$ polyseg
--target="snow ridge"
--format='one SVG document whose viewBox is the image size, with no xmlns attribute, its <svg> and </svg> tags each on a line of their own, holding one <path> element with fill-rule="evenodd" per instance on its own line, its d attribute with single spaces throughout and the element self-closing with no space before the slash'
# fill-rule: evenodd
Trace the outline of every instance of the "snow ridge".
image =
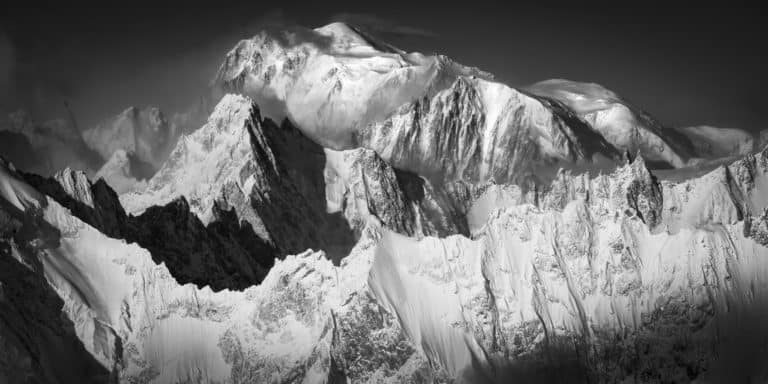
<svg viewBox="0 0 768 384">
<path fill-rule="evenodd" d="M 645 377 L 649 381 L 726 378 L 734 367 L 711 358 L 713 347 L 718 355 L 737 353 L 736 347 L 760 334 L 768 290 L 764 276 L 768 271 L 768 249 L 764 244 L 767 212 L 768 148 L 704 176 L 679 183 L 656 180 L 640 158 L 610 174 L 592 176 L 562 171 L 550 190 L 534 198 L 538 205 L 522 202 L 491 211 L 485 225 L 470 238 L 462 236 L 411 238 L 393 233 L 374 222 L 367 223 L 350 255 L 336 267 L 321 253 L 311 251 L 277 260 L 262 284 L 240 291 L 216 291 L 177 283 L 163 264 L 156 265 L 147 250 L 104 235 L 28 185 L 9 166 L 2 167 L 2 213 L 14 219 L 3 221 L 3 249 L 45 277 L 64 302 L 62 312 L 76 324 L 75 331 L 89 355 L 124 381 L 138 379 L 171 382 L 187 379 L 209 381 L 268 379 L 321 381 L 340 376 L 361 380 L 454 380 L 474 382 L 512 378 L 556 379 L 569 372 L 548 368 L 554 353 L 583 377 L 602 378 Z M 760 376 L 762 365 L 743 360 L 739 373 Z M 724 330 L 743 329 L 727 340 L 718 337 Z M 30 230 L 9 231 L 14 221 Z M 355 345 L 367 345 L 365 352 L 352 352 Z M 24 323 L 13 322 L 14 329 L 28 329 Z M 365 353 L 365 363 L 353 357 Z M 37 244 L 35 252 L 23 244 Z M 19 283 L 4 278 L 3 285 Z"/>
</svg>

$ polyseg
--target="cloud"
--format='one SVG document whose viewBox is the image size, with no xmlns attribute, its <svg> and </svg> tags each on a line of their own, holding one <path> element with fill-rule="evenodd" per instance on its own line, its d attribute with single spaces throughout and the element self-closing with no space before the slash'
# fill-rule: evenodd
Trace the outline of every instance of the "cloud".
<svg viewBox="0 0 768 384">
<path fill-rule="evenodd" d="M 391 21 L 372 14 L 354 13 L 340 13 L 332 16 L 331 21 L 336 22 L 343 22 L 364 30 L 370 33 L 423 37 L 432 38 L 437 37 L 437 34 L 431 31 L 415 27 L 398 24 Z"/>
<path fill-rule="evenodd" d="M 329 48 L 332 42 L 332 37 L 322 35 L 309 28 L 305 27 L 285 16 L 282 10 L 278 9 L 267 13 L 249 23 L 245 27 L 247 33 L 253 34 L 261 32 L 266 32 L 280 44 L 285 47 L 291 47 L 300 44 L 307 43 L 315 45 L 318 49 L 325 50 Z"/>
</svg>

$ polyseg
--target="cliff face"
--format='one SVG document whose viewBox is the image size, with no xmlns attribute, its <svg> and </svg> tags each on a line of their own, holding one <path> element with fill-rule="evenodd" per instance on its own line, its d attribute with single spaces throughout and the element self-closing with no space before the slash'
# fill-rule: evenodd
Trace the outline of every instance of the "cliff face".
<svg viewBox="0 0 768 384">
<path fill-rule="evenodd" d="M 378 301 L 401 320 L 401 326 L 430 358 L 453 375 L 503 380 L 517 378 L 560 381 L 575 377 L 574 382 L 633 378 L 645 382 L 684 382 L 697 378 L 715 382 L 728 377 L 758 377 L 766 373 L 752 354 L 762 355 L 765 345 L 752 337 L 765 338 L 758 319 L 764 316 L 768 285 L 765 281 L 767 250 L 742 217 L 756 209 L 761 213 L 766 202 L 754 200 L 755 185 L 766 181 L 766 151 L 695 179 L 677 185 L 651 179 L 639 160 L 607 176 L 593 178 L 562 176 L 560 186 L 539 199 L 545 203 L 538 207 L 524 204 L 496 210 L 471 240 L 461 237 L 417 241 L 392 234 L 384 236 L 378 248 L 368 282 Z M 730 356 L 719 361 L 713 356 Z"/>
<path fill-rule="evenodd" d="M 468 233 L 461 208 L 447 190 L 437 189 L 418 176 L 395 170 L 370 150 L 332 151 L 317 146 L 288 123 L 278 126 L 259 117 L 257 108 L 246 98 L 232 96 L 223 100 L 211 121 L 192 136 L 184 138 L 169 162 L 149 183 L 146 192 L 123 195 L 124 200 L 152 204 L 140 212 L 126 213 L 116 193 L 101 179 L 92 183 L 83 172 L 64 169 L 49 179 L 30 174 L 22 174 L 27 182 L 71 211 L 73 215 L 108 236 L 134 242 L 150 251 L 155 262 L 166 264 L 177 281 L 220 289 L 242 289 L 262 281 L 275 259 L 311 248 L 324 250 L 336 262 L 348 254 L 368 223 L 381 224 L 399 233 L 416 236 Z"/>
<path fill-rule="evenodd" d="M 323 249 L 337 261 L 349 252 L 367 221 L 373 219 L 398 232 L 409 235 L 460 233 L 465 226 L 441 188 L 436 190 L 424 179 L 394 169 L 373 151 L 363 149 L 340 151 L 322 148 L 307 138 L 287 121 L 279 126 L 260 116 L 258 108 L 246 97 L 228 95 L 222 99 L 207 124 L 193 134 L 182 138 L 164 166 L 149 182 L 146 190 L 122 195 L 121 200 L 129 212 L 138 215 L 152 205 L 164 205 L 182 195 L 189 203 L 190 211 L 206 225 L 215 221 L 215 206 L 234 213 L 235 217 L 248 222 L 257 237 L 270 244 L 281 254 L 300 252 L 308 248 Z"/>
<path fill-rule="evenodd" d="M 410 170 L 439 181 L 467 180 L 481 182 L 493 179 L 501 183 L 519 183 L 536 178 L 537 171 L 593 161 L 597 157 L 608 159 L 618 158 L 620 154 L 584 123 L 574 118 L 569 119 L 565 111 L 544 104 L 538 100 L 501 84 L 476 79 L 458 78 L 452 86 L 434 95 L 403 106 L 388 119 L 365 127 L 356 136 L 358 145 L 373 149 L 385 159 L 397 167 Z"/>
<path fill-rule="evenodd" d="M 489 211 L 484 224 L 474 228 L 472 238 L 461 236 L 412 238 L 394 233 L 381 224 L 398 227 L 399 220 L 369 220 L 358 233 L 359 240 L 337 267 L 320 252 L 309 251 L 277 261 L 261 284 L 241 291 L 219 291 L 178 284 L 165 264 L 157 265 L 146 249 L 107 236 L 72 215 L 72 211 L 36 191 L 7 166 L 3 172 L 3 208 L 4 248 L 15 258 L 4 261 L 42 276 L 62 300 L 61 312 L 70 319 L 86 353 L 121 381 L 239 381 L 244 380 L 323 381 L 332 379 L 413 381 L 444 380 L 479 382 L 508 379 L 602 381 L 626 378 L 652 382 L 702 380 L 716 381 L 734 374 L 760 378 L 762 366 L 755 360 L 762 348 L 768 250 L 764 245 L 768 151 L 763 151 L 683 183 L 656 179 L 639 158 L 611 173 L 594 177 L 562 172 L 546 192 L 521 194 L 518 189 L 488 186 L 465 193 L 480 203 L 491 197 L 511 204 Z M 398 201 L 408 194 L 386 186 L 375 189 L 386 197 L 368 206 L 369 213 L 407 211 Z M 32 323 L 6 316 L 6 328 L 33 340 Z M 43 351 L 11 341 L 18 355 L 39 356 Z M 64 177 L 62 184 L 79 197 L 88 194 Z M 14 275 L 3 275 L 3 287 L 20 287 Z M 30 311 L 27 317 L 46 324 L 42 311 Z M 366 195 L 361 186 L 351 188 L 347 198 Z M 29 297 L 15 296 L 17 313 Z M 364 176 L 354 178 L 364 185 L 373 184 Z M 349 151 L 353 164 L 364 160 Z M 42 279 L 30 282 L 41 290 Z"/>
<path fill-rule="evenodd" d="M 3 332 L 14 337 L 1 339 L 9 348 L 4 356 L 34 374 L 40 366 L 54 373 L 65 372 L 69 375 L 45 377 L 46 382 L 66 382 L 83 380 L 133 382 L 243 382 L 272 380 L 291 381 L 321 381 L 330 377 L 333 370 L 352 370 L 362 377 L 378 373 L 381 377 L 401 375 L 399 363 L 422 369 L 428 377 L 427 361 L 419 357 L 389 315 L 381 311 L 365 292 L 365 280 L 376 235 L 375 226 L 363 231 L 361 240 L 341 267 L 335 267 L 323 253 L 309 251 L 277 261 L 262 284 L 240 291 L 218 291 L 177 283 L 164 263 L 156 264 L 148 251 L 134 244 L 108 237 L 72 215 L 70 211 L 44 195 L 37 192 L 11 169 L 3 167 L 2 172 L 3 263 L 10 267 L 2 272 L 3 295 L 0 302 L 14 310 L 3 314 Z M 59 332 L 67 327 L 45 317 L 70 319 L 72 326 L 69 335 L 78 337 L 71 360 L 82 359 L 93 367 L 76 376 L 58 354 L 65 349 L 50 349 L 51 342 L 35 332 L 38 323 Z M 36 310 L 35 291 L 54 290 L 46 310 Z M 13 367 L 1 371 L 15 380 L 25 375 Z M 358 348 L 370 358 L 361 363 L 353 348 Z M 19 270 L 36 277 L 25 284 Z M 391 347 L 399 348 L 383 356 L 377 353 Z M 22 292 L 24 284 L 33 286 Z M 403 378 L 412 373 L 404 369 Z"/>
</svg>

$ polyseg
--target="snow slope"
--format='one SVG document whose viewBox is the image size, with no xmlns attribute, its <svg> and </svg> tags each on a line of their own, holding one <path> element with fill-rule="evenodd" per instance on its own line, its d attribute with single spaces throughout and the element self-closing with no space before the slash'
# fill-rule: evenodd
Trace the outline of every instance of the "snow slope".
<svg viewBox="0 0 768 384">
<path fill-rule="evenodd" d="M 526 91 L 538 96 L 553 99 L 561 102 L 577 114 L 614 146 L 623 152 L 636 153 L 640 152 L 648 161 L 665 163 L 676 168 L 685 166 L 694 154 L 686 137 L 678 134 L 673 130 L 667 129 L 649 115 L 631 105 L 613 92 L 596 83 L 584 83 L 560 79 L 550 79 L 528 86 Z"/>
<path fill-rule="evenodd" d="M 122 381 L 147 380 L 154 382 L 271 380 L 321 382 L 342 377 L 358 381 L 442 381 L 477 382 L 517 380 L 616 380 L 636 378 L 645 382 L 720 381 L 735 374 L 758 378 L 766 374 L 758 358 L 766 346 L 763 325 L 768 295 L 768 240 L 765 190 L 768 185 L 768 149 L 695 179 L 677 183 L 656 180 L 640 158 L 610 174 L 594 176 L 561 173 L 554 186 L 536 198 L 538 205 L 523 203 L 494 210 L 471 238 L 461 236 L 408 238 L 369 222 L 349 255 L 336 267 L 320 252 L 307 252 L 277 260 L 262 284 L 242 291 L 213 291 L 176 283 L 164 264 L 156 265 L 146 249 L 103 235 L 21 180 L 6 164 L 0 172 L 3 220 L 3 262 L 10 262 L 8 251 L 45 278 L 64 303 L 61 308 L 88 354 Z M 24 334 L 31 324 L 17 320 L 4 326 Z M 12 346 L 33 357 L 41 352 L 17 342 Z M 16 287 L 21 282 L 4 277 L 3 286 Z"/>
<path fill-rule="evenodd" d="M 298 28 L 291 30 L 262 32 L 250 39 L 240 41 L 227 55 L 217 74 L 217 83 L 226 91 L 241 92 L 252 97 L 268 117 L 279 121 L 287 117 L 313 139 L 322 145 L 337 149 L 349 147 L 350 135 L 359 127 L 384 117 L 401 105 L 422 96 L 430 90 L 439 90 L 446 87 L 459 75 L 489 78 L 489 75 L 474 68 L 464 67 L 442 56 L 428 56 L 417 53 L 406 53 L 379 42 L 342 23 L 334 23 L 313 30 Z"/>
<path fill-rule="evenodd" d="M 203 128 L 190 135 L 181 137 L 167 160 L 158 172 L 148 183 L 147 192 L 140 194 L 128 194 L 121 200 L 129 212 L 138 213 L 150 206 L 166 204 L 178 196 L 185 196 L 190 201 L 193 209 L 205 222 L 210 221 L 213 200 L 207 196 L 215 196 L 223 181 L 229 179 L 239 179 L 237 175 L 250 159 L 251 153 L 249 131 L 242 128 L 254 124 L 252 118 L 253 111 L 249 102 L 242 98 L 227 96 L 220 102 L 219 106 Z"/>
<path fill-rule="evenodd" d="M 69 210 L 34 190 L 5 165 L 0 170 L 2 202 L 8 202 L 15 210 L 3 206 L 1 213 L 15 215 L 21 226 L 34 231 L 50 226 L 56 238 L 42 244 L 37 237 L 34 249 L 21 241 L 20 232 L 9 233 L 9 222 L 3 221 L 2 249 L 37 263 L 29 268 L 44 275 L 47 282 L 63 301 L 61 314 L 72 321 L 74 332 L 88 353 L 120 382 L 146 382 L 169 383 L 184 381 L 203 382 L 323 381 L 332 375 L 331 366 L 341 364 L 360 375 L 407 377 L 412 370 L 423 369 L 426 363 L 404 339 L 389 316 L 377 310 L 363 293 L 376 229 L 369 230 L 341 267 L 336 267 L 320 252 L 309 251 L 277 261 L 262 284 L 240 291 L 212 291 L 207 287 L 200 289 L 192 285 L 178 285 L 164 264 L 156 265 L 147 251 L 134 244 L 108 237 L 71 215 Z M 356 359 L 343 360 L 351 353 L 358 359 L 362 354 L 338 349 L 342 347 L 367 346 L 372 354 L 397 346 L 399 351 L 381 356 L 368 356 L 363 368 Z M 3 324 L 2 330 L 25 331 L 30 325 L 21 320 Z M 46 350 L 25 350 L 34 359 L 42 353 L 57 352 Z M 18 283 L 2 273 L 2 285 Z M 29 221 L 34 210 L 39 210 L 38 221 Z M 19 263 L 3 253 L 3 262 Z M 388 366 L 392 362 L 400 362 L 403 366 Z M 17 348 L 30 348 L 24 345 L 13 345 Z M 0 369 L 3 374 L 16 372 Z"/>
<path fill-rule="evenodd" d="M 205 125 L 194 133 L 182 137 L 164 165 L 147 183 L 146 189 L 124 194 L 119 198 L 130 214 L 138 215 L 151 206 L 163 206 L 183 195 L 192 211 L 205 225 L 215 221 L 215 205 L 225 210 L 234 209 L 237 217 L 248 222 L 259 237 L 284 253 L 300 252 L 307 248 L 321 248 L 338 259 L 346 255 L 369 220 L 374 220 L 400 233 L 419 236 L 466 232 L 462 221 L 452 220 L 456 213 L 452 206 L 450 193 L 417 176 L 393 169 L 373 151 L 364 149 L 337 151 L 318 146 L 286 121 L 280 127 L 267 119 L 262 119 L 258 108 L 249 98 L 235 95 L 225 95 Z"/>
<path fill-rule="evenodd" d="M 549 207 L 524 204 L 497 209 L 472 240 L 458 236 L 417 241 L 393 234 L 383 236 L 368 280 L 373 292 L 385 308 L 397 315 L 404 330 L 432 361 L 436 361 L 452 375 L 479 382 L 515 380 L 546 381 L 608 381 L 634 378 L 643 382 L 686 382 L 697 377 L 704 382 L 717 382 L 736 375 L 755 378 L 765 376 L 764 356 L 766 335 L 762 327 L 768 296 L 768 251 L 764 237 L 750 230 L 751 216 L 764 211 L 764 199 L 755 202 L 757 187 L 766 181 L 768 150 L 698 179 L 639 190 L 632 186 L 654 181 L 643 178 L 638 163 L 592 179 L 571 178 L 570 189 L 554 191 L 543 200 L 561 201 L 563 205 Z M 650 210 L 658 214 L 656 225 L 649 225 Z"/>
<path fill-rule="evenodd" d="M 429 56 L 418 53 L 407 53 L 370 37 L 344 23 L 335 23 L 312 30 L 299 28 L 262 32 L 250 39 L 240 41 L 226 56 L 217 73 L 216 84 L 225 92 L 236 92 L 251 96 L 267 116 L 280 120 L 286 117 L 313 140 L 326 147 L 337 149 L 364 146 L 375 150 L 387 160 L 394 142 L 405 151 L 420 151 L 418 140 L 404 141 L 388 137 L 390 130 L 377 128 L 379 139 L 374 143 L 359 138 L 369 136 L 371 126 L 394 126 L 393 134 L 416 137 L 425 134 L 412 125 L 429 125 L 424 119 L 446 123 L 426 130 L 447 136 L 469 133 L 451 131 L 449 124 L 462 127 L 489 126 L 479 131 L 484 168 L 478 174 L 492 174 L 494 165 L 490 153 L 505 151 L 506 140 L 519 136 L 524 139 L 513 152 L 524 151 L 525 155 L 500 155 L 499 164 L 510 158 L 539 156 L 548 161 L 591 162 L 590 154 L 620 153 L 641 154 L 654 167 L 683 167 L 699 161 L 699 155 L 712 155 L 697 152 L 688 136 L 663 125 L 613 92 L 597 84 L 557 79 L 547 80 L 519 90 L 494 81 L 490 74 L 458 64 L 443 56 Z M 475 112 L 428 108 L 444 104 L 447 99 L 474 103 Z M 474 145 L 471 136 L 463 148 L 448 139 L 441 143 L 456 156 Z M 414 109 L 421 109 L 427 116 L 415 115 Z M 566 141 L 558 131 L 570 133 Z M 592 136 L 583 130 L 584 126 L 591 128 Z M 399 167 L 410 168 L 405 164 L 394 163 Z M 586 153 L 586 160 L 579 157 L 579 153 Z M 462 83 L 474 84 L 470 86 L 456 86 Z M 415 119 L 422 124 L 407 123 Z M 466 163 L 468 159 L 452 160 Z"/>
</svg>

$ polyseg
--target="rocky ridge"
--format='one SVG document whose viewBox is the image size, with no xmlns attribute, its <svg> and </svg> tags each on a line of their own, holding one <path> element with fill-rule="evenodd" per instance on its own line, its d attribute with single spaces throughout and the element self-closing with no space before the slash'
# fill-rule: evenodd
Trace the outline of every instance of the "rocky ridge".
<svg viewBox="0 0 768 384">
<path fill-rule="evenodd" d="M 350 254 L 336 267 L 320 253 L 309 252 L 277 261 L 261 285 L 240 291 L 214 291 L 176 283 L 165 266 L 155 264 L 146 249 L 110 238 L 71 215 L 70 211 L 40 194 L 6 168 L 3 178 L 4 211 L 35 230 L 5 232 L 4 245 L 19 255 L 26 240 L 40 245 L 38 252 L 23 257 L 40 261 L 27 268 L 45 271 L 49 283 L 64 301 L 62 310 L 76 324 L 75 331 L 90 355 L 121 380 L 175 381 L 179 379 L 233 381 L 247 380 L 322 381 L 345 377 L 358 381 L 382 380 L 418 382 L 443 379 L 473 382 L 514 378 L 595 381 L 629 378 L 654 382 L 700 379 L 716 381 L 737 367 L 743 375 L 764 375 L 743 350 L 740 365 L 732 366 L 712 357 L 734 353 L 735 345 L 762 346 L 749 338 L 760 334 L 760 309 L 765 301 L 768 248 L 762 245 L 766 203 L 763 192 L 768 176 L 768 149 L 695 179 L 677 183 L 655 179 L 640 158 L 614 172 L 593 177 L 562 171 L 547 193 L 521 195 L 538 205 L 522 202 L 490 211 L 486 223 L 473 231 L 472 239 L 462 236 L 411 238 L 393 233 L 376 222 L 368 222 Z M 61 183 L 76 194 L 81 188 L 64 178 Z M 723 331 L 737 325 L 743 330 L 724 338 Z M 482 196 L 496 189 L 490 186 L 475 192 Z M 501 189 L 505 193 L 521 196 L 515 189 Z M 189 338 L 191 328 L 199 337 Z"/>
<path fill-rule="evenodd" d="M 189 202 L 191 211 L 204 223 L 210 223 L 214 217 L 213 207 L 217 205 L 225 210 L 233 210 L 237 217 L 248 222 L 258 237 L 271 244 L 282 254 L 292 253 L 311 248 L 323 249 L 337 260 L 349 251 L 369 219 L 374 218 L 396 231 L 408 235 L 422 235 L 456 233 L 466 227 L 449 203 L 449 196 L 420 177 L 396 170 L 378 157 L 375 152 L 363 149 L 339 151 L 322 148 L 307 138 L 286 120 L 280 127 L 268 119 L 262 119 L 257 106 L 247 97 L 227 95 L 220 102 L 206 125 L 189 136 L 184 136 L 171 154 L 168 161 L 148 183 L 146 191 L 125 194 L 120 199 L 130 213 L 139 215 L 146 207 L 165 204 L 180 195 Z"/>
</svg>

